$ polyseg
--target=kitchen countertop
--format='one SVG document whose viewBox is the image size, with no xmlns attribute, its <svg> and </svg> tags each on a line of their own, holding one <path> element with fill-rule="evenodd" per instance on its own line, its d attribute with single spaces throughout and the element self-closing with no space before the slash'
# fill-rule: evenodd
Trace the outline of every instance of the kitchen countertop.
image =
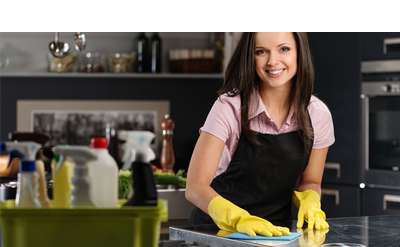
<svg viewBox="0 0 400 247">
<path fill-rule="evenodd" d="M 267 246 L 272 246 L 276 245 L 283 246 L 295 246 L 314 247 L 329 243 L 355 243 L 370 247 L 380 246 L 391 247 L 400 247 L 400 215 L 384 215 L 382 216 L 372 216 L 358 217 L 336 218 L 328 219 L 330 226 L 329 231 L 308 231 L 304 229 L 303 235 L 297 240 L 290 242 L 277 242 L 251 243 L 243 241 L 232 240 L 216 236 L 217 229 L 209 226 L 203 226 L 195 229 L 191 227 L 172 227 L 169 229 L 170 235 L 170 239 L 175 240 L 184 240 L 206 246 L 213 247 L 227 246 L 232 247 Z M 295 222 L 290 222 L 291 231 L 296 231 Z"/>
</svg>

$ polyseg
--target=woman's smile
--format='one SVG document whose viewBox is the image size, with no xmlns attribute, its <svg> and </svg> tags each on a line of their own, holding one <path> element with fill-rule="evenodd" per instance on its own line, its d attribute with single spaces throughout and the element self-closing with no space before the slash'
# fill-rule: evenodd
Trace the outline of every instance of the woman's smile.
<svg viewBox="0 0 400 247">
<path fill-rule="evenodd" d="M 278 68 L 274 69 L 266 69 L 265 71 L 268 77 L 273 78 L 271 79 L 276 79 L 280 77 L 286 69 L 282 68 Z"/>
</svg>

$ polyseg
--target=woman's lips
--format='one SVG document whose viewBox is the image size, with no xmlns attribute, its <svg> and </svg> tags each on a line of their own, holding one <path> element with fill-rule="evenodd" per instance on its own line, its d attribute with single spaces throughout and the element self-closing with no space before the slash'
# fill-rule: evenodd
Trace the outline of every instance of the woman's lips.
<svg viewBox="0 0 400 247">
<path fill-rule="evenodd" d="M 268 77 L 275 78 L 276 78 L 280 77 L 285 69 L 281 68 L 282 69 L 267 69 L 265 72 L 267 73 Z"/>
</svg>

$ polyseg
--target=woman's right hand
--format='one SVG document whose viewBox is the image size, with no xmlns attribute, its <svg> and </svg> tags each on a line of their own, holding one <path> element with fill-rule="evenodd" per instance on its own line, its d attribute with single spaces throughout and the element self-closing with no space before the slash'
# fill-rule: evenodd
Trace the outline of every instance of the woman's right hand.
<svg viewBox="0 0 400 247">
<path fill-rule="evenodd" d="M 210 202 L 208 206 L 208 212 L 210 216 L 219 228 L 222 230 L 233 232 L 239 232 L 248 234 L 250 236 L 262 235 L 265 236 L 276 236 L 289 235 L 290 233 L 289 228 L 276 226 L 264 219 L 256 216 L 251 215 L 245 210 L 237 206 L 231 202 L 227 200 L 221 196 L 215 196 Z"/>
</svg>

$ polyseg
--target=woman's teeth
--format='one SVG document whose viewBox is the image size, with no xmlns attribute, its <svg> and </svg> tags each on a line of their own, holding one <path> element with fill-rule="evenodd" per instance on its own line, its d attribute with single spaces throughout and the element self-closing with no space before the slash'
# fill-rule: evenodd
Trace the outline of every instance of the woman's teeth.
<svg viewBox="0 0 400 247">
<path fill-rule="evenodd" d="M 283 69 L 276 69 L 272 70 L 268 70 L 266 71 L 268 75 L 274 77 L 278 77 L 283 71 Z"/>
</svg>

